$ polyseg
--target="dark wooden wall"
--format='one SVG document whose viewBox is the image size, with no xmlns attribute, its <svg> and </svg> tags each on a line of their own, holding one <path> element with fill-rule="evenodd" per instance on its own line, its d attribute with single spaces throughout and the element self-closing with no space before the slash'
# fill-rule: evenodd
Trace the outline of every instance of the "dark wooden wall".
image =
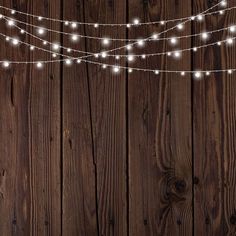
<svg viewBox="0 0 236 236">
<path fill-rule="evenodd" d="M 41 72 L 29 65 L 17 65 L 8 70 L 0 69 L 0 236 L 54 235 L 77 236 L 107 236 L 111 235 L 128 236 L 174 236 L 209 235 L 213 236 L 236 235 L 236 150 L 235 146 L 236 120 L 236 76 L 224 73 L 214 74 L 201 80 L 195 80 L 190 74 L 183 77 L 176 74 L 163 74 L 156 76 L 151 73 L 136 72 L 129 74 L 123 70 L 118 76 L 95 65 L 84 64 L 67 67 L 60 63 L 47 65 Z M 130 22 L 136 15 L 143 21 L 150 21 L 188 16 L 201 12 L 218 2 L 210 0 L 12 0 L 1 0 L 0 4 L 22 11 L 54 18 L 73 19 L 90 22 Z M 176 61 L 164 56 L 151 58 L 134 64 L 141 67 L 158 68 L 173 70 L 218 69 L 236 67 L 235 47 L 207 47 L 195 53 L 185 52 L 181 60 Z M 128 30 L 122 27 L 97 29 L 81 26 L 78 31 L 82 34 L 123 38 L 144 37 L 175 24 L 171 23 L 164 26 L 150 26 Z M 188 23 L 183 31 L 179 35 L 198 33 L 205 29 L 212 30 L 224 27 L 231 23 L 236 23 L 236 10 L 221 16 L 208 16 L 203 23 Z M 50 59 L 50 55 L 42 52 L 32 53 L 23 45 L 18 48 L 10 47 L 2 38 L 0 44 L 0 59 L 25 60 Z M 95 52 L 101 50 L 100 44 L 94 40 L 81 39 L 77 49 Z M 140 51 L 148 53 L 168 50 L 169 46 L 166 42 L 150 43 Z M 203 43 L 197 38 L 181 40 L 180 48 L 186 48 Z M 47 40 L 57 41 L 69 46 L 67 37 L 55 34 L 47 34 Z M 1 21 L 0 32 L 12 35 L 17 34 L 14 29 L 9 29 Z M 222 32 L 213 35 L 210 41 L 222 40 L 228 35 Z M 61 23 L 49 23 L 45 26 L 60 30 L 66 30 Z M 41 46 L 40 42 L 23 34 L 20 39 Z M 30 17 L 18 16 L 20 20 L 36 23 Z M 123 46 L 121 42 L 114 42 L 111 47 Z M 236 5 L 236 0 L 229 0 L 229 6 Z M 164 36 L 173 36 L 172 31 Z M 121 60 L 121 66 L 127 63 Z M 111 58 L 108 63 L 115 63 Z M 28 26 L 26 29 L 33 32 Z"/>
</svg>

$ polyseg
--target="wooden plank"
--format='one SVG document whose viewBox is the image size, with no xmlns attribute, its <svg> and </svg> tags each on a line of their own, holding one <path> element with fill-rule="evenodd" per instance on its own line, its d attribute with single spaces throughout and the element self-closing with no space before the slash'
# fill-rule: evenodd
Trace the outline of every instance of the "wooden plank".
<svg viewBox="0 0 236 236">
<path fill-rule="evenodd" d="M 60 187 L 60 69 L 59 65 L 49 65 L 39 72 L 32 66 L 13 65 L 8 71 L 1 70 L 1 78 L 0 85 L 1 95 L 0 104 L 1 108 L 0 155 L 0 167 L 1 171 L 0 184 L 0 190 L 1 194 L 0 203 L 0 210 L 1 214 L 0 223 L 0 235 L 60 235 L 61 215 L 60 204 L 61 206 Z M 38 1 L 17 2 L 12 6 L 9 1 L 1 1 L 2 5 L 16 8 L 17 10 L 39 14 L 51 17 L 60 17 L 60 5 L 55 5 L 55 0 L 42 4 Z M 50 58 L 50 56 L 36 51 L 34 55 L 29 55 L 29 49 L 22 45 L 17 50 L 1 40 L 1 58 L 7 58 L 20 61 L 31 60 L 38 58 Z M 5 32 L 14 36 L 20 34 L 15 30 L 7 30 L 2 21 L 1 26 L 1 32 Z M 57 40 L 58 36 L 48 35 L 51 40 Z M 28 40 L 27 35 L 22 35 L 20 40 Z M 26 20 L 26 18 L 16 15 L 17 19 Z M 58 28 L 58 24 L 52 24 L 49 26 Z M 37 41 L 37 45 L 43 45 Z"/>
<path fill-rule="evenodd" d="M 63 67 L 63 153 L 63 235 L 73 236 L 82 235 L 97 235 L 98 224 L 97 219 L 96 179 L 96 163 L 94 159 L 93 143 L 90 108 L 90 99 L 89 86 L 87 76 L 88 76 L 86 64 L 82 64 L 69 67 Z M 83 1 L 72 0 L 63 2 L 63 18 L 79 21 L 84 21 L 84 5 Z M 86 51 L 85 42 L 82 37 L 79 42 L 73 46 L 74 49 Z M 68 47 L 71 47 L 71 41 L 66 35 L 63 39 L 63 44 Z M 80 34 L 85 34 L 83 27 L 79 27 L 76 31 Z M 65 26 L 64 31 L 68 30 Z"/>
<path fill-rule="evenodd" d="M 235 128 L 235 102 L 236 76 L 224 73 L 212 74 L 208 77 L 204 76 L 200 81 L 195 80 L 193 90 L 194 144 L 194 163 L 195 185 L 194 217 L 195 229 L 194 231 L 196 235 L 235 235 L 236 231 L 235 224 L 235 176 L 234 172 L 235 160 L 235 142 L 234 138 Z M 223 45 L 206 48 L 199 51 L 194 58 L 194 67 L 206 69 L 223 69 L 232 67 L 235 68 L 235 46 L 227 46 Z M 194 33 L 205 30 L 212 30 L 225 27 L 236 21 L 236 12 L 233 10 L 221 16 L 217 15 L 207 17 L 203 24 L 194 23 Z M 194 5 L 194 12 L 204 9 L 213 5 L 214 3 L 198 0 Z M 217 40 L 223 40 L 228 37 L 228 32 L 220 32 L 211 36 L 210 42 L 214 42 Z M 235 6 L 236 0 L 228 1 L 229 6 Z M 199 39 L 195 39 L 194 44 L 204 44 Z"/>
<path fill-rule="evenodd" d="M 190 76 L 181 77 L 179 74 L 161 74 L 157 76 L 152 73 L 142 73 L 138 72 L 129 76 L 128 90 L 129 104 L 129 199 L 129 209 L 130 235 L 142 236 L 147 235 L 192 235 L 192 188 L 191 123 L 191 83 Z M 152 1 L 154 2 L 129 0 L 129 16 L 130 22 L 134 17 L 138 16 L 142 22 L 147 21 L 154 21 L 191 15 L 191 4 L 188 0 L 174 1 L 175 0 Z M 191 67 L 191 58 L 189 53 L 184 53 L 181 60 L 177 60 L 167 57 L 158 57 L 150 58 L 145 61 L 137 61 L 134 66 L 143 68 L 178 70 L 181 68 L 188 71 Z M 169 47 L 167 42 L 160 41 L 160 42 L 147 43 L 146 48 L 141 50 L 134 49 L 135 53 L 139 52 L 147 53 L 160 52 L 173 49 Z M 130 38 L 140 37 L 141 34 L 144 38 L 149 36 L 154 32 L 160 32 L 164 27 L 154 25 L 144 28 L 138 28 L 130 31 Z M 178 48 L 189 48 L 191 44 L 191 39 L 187 39 L 180 42 Z M 190 25 L 187 24 L 182 34 L 188 34 L 191 32 Z M 160 36 L 182 35 L 175 31 L 171 31 L 171 33 Z M 173 24 L 167 24 L 167 28 L 173 26 Z"/>
<path fill-rule="evenodd" d="M 64 206 L 69 209 L 69 214 L 71 222 L 66 219 L 64 229 L 72 235 L 79 232 L 83 235 L 90 231 L 90 236 L 97 232 L 101 235 L 126 235 L 126 229 L 126 147 L 125 92 L 125 72 L 118 76 L 114 76 L 109 72 L 102 72 L 101 68 L 89 64 L 80 66 L 72 72 L 65 70 L 64 77 L 64 88 L 65 94 L 64 113 L 66 118 L 65 123 L 64 132 L 68 132 L 68 136 L 73 140 L 74 152 L 69 151 L 67 137 L 64 139 L 65 147 L 64 159 L 75 160 L 69 156 L 76 157 L 81 155 L 81 160 L 77 161 L 86 163 L 82 167 L 74 165 L 75 169 L 75 182 L 78 178 L 82 180 L 78 185 L 78 191 L 71 202 L 71 197 L 64 201 L 74 204 L 70 207 Z M 79 1 L 77 8 L 72 11 L 70 6 L 76 3 L 65 4 L 65 15 L 89 22 L 115 22 L 125 20 L 124 2 L 120 1 L 108 2 L 104 1 L 90 2 L 84 1 Z M 124 37 L 126 30 L 112 29 L 106 31 L 100 30 L 96 30 L 92 27 L 79 28 L 80 33 L 91 35 L 104 35 L 112 37 Z M 89 51 L 96 52 L 101 50 L 101 42 L 96 40 L 87 40 L 85 45 L 81 39 L 81 49 Z M 89 208 L 83 216 L 78 213 L 78 218 L 75 211 L 71 213 L 71 208 L 76 210 L 82 208 Z M 64 163 L 65 172 L 70 171 L 70 161 Z M 74 189 L 66 189 L 65 192 L 69 197 Z M 76 124 L 80 124 L 81 129 L 75 130 Z M 78 208 L 73 207 L 75 203 L 78 204 Z M 65 179 L 64 186 L 68 185 Z M 85 201 L 78 201 L 83 198 Z M 79 173 L 77 168 L 81 168 Z M 78 71 L 81 76 L 78 77 Z M 67 172 L 64 177 L 67 178 Z M 118 46 L 113 44 L 112 47 Z M 78 106 L 80 110 L 76 110 Z"/>
</svg>

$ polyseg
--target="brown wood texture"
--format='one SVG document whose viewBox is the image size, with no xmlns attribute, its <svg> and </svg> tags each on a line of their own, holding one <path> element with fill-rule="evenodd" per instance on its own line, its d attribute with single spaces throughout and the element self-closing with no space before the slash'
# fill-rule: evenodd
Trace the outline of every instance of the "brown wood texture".
<svg viewBox="0 0 236 236">
<path fill-rule="evenodd" d="M 1 171 L 0 186 L 1 197 L 0 198 L 0 235 L 60 235 L 61 215 L 60 163 L 60 65 L 56 64 L 49 64 L 41 71 L 37 71 L 34 66 L 27 65 L 17 66 L 6 72 L 1 69 L 1 127 L 0 136 L 1 142 L 0 147 L 0 167 Z M 17 9 L 21 11 L 41 14 L 51 17 L 60 17 L 60 5 L 56 5 L 54 0 L 42 5 L 40 1 L 15 1 L 12 4 L 8 1 L 1 1 L 1 5 Z M 18 48 L 12 47 L 1 37 L 1 57 L 20 61 L 29 60 L 33 60 L 43 55 L 42 53 L 29 54 L 29 50 L 22 45 Z M 12 35 L 19 35 L 16 29 L 8 29 L 2 21 L 1 23 L 1 30 L 7 34 Z M 41 46 L 41 43 L 31 39 L 25 34 L 20 37 L 21 39 Z M 58 40 L 58 37 L 48 34 L 47 37 L 51 41 Z M 57 24 L 52 24 L 47 27 L 59 28 Z M 22 20 L 31 20 L 21 16 Z M 28 26 L 25 30 L 32 31 Z M 50 59 L 50 54 L 45 56 Z"/>
<path fill-rule="evenodd" d="M 231 76 L 226 73 L 220 74 L 213 74 L 203 80 L 198 81 L 194 80 L 193 87 L 193 112 L 194 156 L 194 179 L 195 185 L 194 190 L 195 194 L 194 215 L 195 235 L 236 235 L 235 196 L 235 140 L 234 136 L 235 130 L 235 76 Z M 235 46 L 223 46 L 218 48 L 212 47 L 200 50 L 193 58 L 193 64 L 194 68 L 215 69 L 235 67 Z M 211 16 L 207 17 L 205 23 L 199 24 L 194 24 L 194 31 L 211 30 L 217 29 L 235 23 L 236 19 L 235 11 L 233 11 L 221 16 Z M 200 1 L 195 1 L 193 8 L 194 12 L 198 12 L 211 6 L 216 2 L 212 1 Z M 228 37 L 228 32 L 214 34 L 210 41 L 223 40 Z M 228 6 L 234 6 L 236 1 L 229 1 Z M 195 40 L 194 43 L 199 44 L 200 40 Z"/>
<path fill-rule="evenodd" d="M 214 74 L 196 81 L 191 75 L 169 74 L 160 74 L 137 72 L 130 74 L 124 70 L 117 74 L 108 69 L 104 70 L 100 66 L 84 63 L 67 66 L 62 62 L 45 65 L 43 69 L 37 70 L 34 65 L 13 65 L 7 70 L 0 68 L 0 236 L 56 235 L 77 236 L 173 236 L 209 235 L 216 236 L 236 235 L 235 177 L 235 92 L 236 85 L 235 76 L 226 73 Z M 190 0 L 22 0 L 12 1 L 0 0 L 0 4 L 21 11 L 54 18 L 90 22 L 116 23 L 131 22 L 134 17 L 138 17 L 142 22 L 183 17 L 199 13 L 214 5 L 218 1 Z M 194 53 L 184 52 L 179 60 L 166 56 L 159 56 L 138 60 L 129 64 L 123 59 L 117 60 L 110 58 L 102 59 L 105 63 L 146 68 L 168 70 L 216 69 L 235 67 L 235 46 L 213 46 Z M 164 31 L 173 26 L 178 22 L 140 27 L 97 27 L 80 25 L 74 31 L 82 35 L 117 38 L 145 38 L 154 32 Z M 188 22 L 183 31 L 173 30 L 159 36 L 164 37 L 187 35 L 221 28 L 236 22 L 236 10 L 218 16 L 208 16 L 202 23 Z M 43 37 L 51 42 L 57 42 L 76 49 L 95 53 L 121 46 L 128 42 L 112 42 L 109 47 L 104 47 L 99 40 L 80 38 L 78 42 L 72 45 L 69 36 L 49 32 Z M 12 47 L 1 36 L 0 41 L 0 61 L 6 59 L 19 61 L 50 60 L 52 55 L 36 50 L 32 53 L 26 46 Z M 132 52 L 140 54 L 173 50 L 168 41 L 148 42 L 144 48 L 134 47 Z M 189 48 L 204 43 L 197 37 L 181 39 L 175 49 Z M 63 23 L 51 23 L 44 20 L 39 24 L 57 30 L 70 31 Z M 0 25 L 0 32 L 12 36 L 19 35 L 15 28 L 8 28 L 2 19 Z M 19 38 L 42 48 L 42 42 L 22 33 Z M 213 35 L 207 43 L 226 38 L 229 34 L 221 32 Z M 16 14 L 14 18 L 38 25 L 38 20 Z M 35 28 L 19 24 L 26 31 L 35 34 Z M 236 6 L 236 0 L 229 0 L 229 6 Z M 128 50 L 118 50 L 120 54 L 128 54 Z M 100 62 L 100 60 L 90 56 L 89 60 Z M 72 53 L 73 57 L 85 54 Z M 0 9 L 5 14 L 10 15 L 4 10 Z M 66 50 L 60 51 L 66 54 Z"/>
</svg>

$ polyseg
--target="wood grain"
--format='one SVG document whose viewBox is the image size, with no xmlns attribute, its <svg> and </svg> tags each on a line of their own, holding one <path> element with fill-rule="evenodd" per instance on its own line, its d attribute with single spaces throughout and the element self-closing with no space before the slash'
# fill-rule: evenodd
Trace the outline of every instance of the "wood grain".
<svg viewBox="0 0 236 236">
<path fill-rule="evenodd" d="M 130 235 L 192 235 L 192 168 L 191 163 L 192 159 L 191 154 L 191 83 L 189 75 L 183 78 L 176 74 L 162 74 L 157 76 L 152 73 L 148 74 L 139 72 L 129 76 L 129 88 L 128 92 L 129 100 L 129 181 L 130 185 L 129 202 L 129 219 Z M 191 4 L 187 1 L 144 1 L 140 2 L 129 0 L 129 20 L 136 16 L 140 17 L 142 21 L 154 21 L 176 17 L 187 16 L 191 14 Z M 190 54 L 186 53 L 181 60 L 177 61 L 166 57 L 159 57 L 151 58 L 146 61 L 136 63 L 137 67 L 145 67 L 155 69 L 164 69 L 177 70 L 180 68 L 187 70 L 191 68 L 191 63 Z M 129 34 L 132 38 L 140 36 L 147 37 L 153 33 L 162 31 L 164 28 L 156 26 L 141 29 L 138 28 Z M 147 53 L 165 51 L 168 47 L 168 43 L 158 42 L 150 43 L 145 51 Z M 191 39 L 180 42 L 179 47 L 189 47 L 191 43 Z M 189 24 L 184 31 L 185 35 L 190 32 Z M 176 34 L 176 31 L 167 35 Z M 171 27 L 171 24 L 164 27 Z"/>
<path fill-rule="evenodd" d="M 1 130 L 0 134 L 1 144 L 0 167 L 1 171 L 0 184 L 1 199 L 0 200 L 0 210 L 1 214 L 0 225 L 0 235 L 61 235 L 60 230 L 61 212 L 60 207 L 61 203 L 60 190 L 60 81 L 60 69 L 59 65 L 49 65 L 45 67 L 43 71 L 38 72 L 33 66 L 23 66 L 15 65 L 8 71 L 1 71 L 1 83 L 0 87 L 1 91 Z M 41 15 L 53 17 L 59 17 L 60 5 L 55 6 L 55 1 L 41 3 L 33 1 L 15 1 L 13 5 L 8 1 L 1 1 L 1 4 L 21 11 L 30 12 Z M 22 61 L 33 60 L 37 58 L 45 58 L 45 54 L 37 52 L 37 56 L 29 54 L 29 49 L 22 45 L 18 49 L 7 45 L 1 38 L 1 58 L 7 58 L 13 60 Z M 7 29 L 1 21 L 1 29 L 8 34 L 13 36 L 18 35 L 16 29 Z M 57 37 L 49 34 L 50 41 L 58 39 Z M 28 40 L 27 35 L 22 35 L 20 40 Z M 41 46 L 41 43 L 34 41 L 34 43 Z M 56 23 L 52 25 L 56 29 Z M 21 20 L 25 19 L 18 16 Z"/>
<path fill-rule="evenodd" d="M 195 181 L 194 222 L 196 235 L 235 235 L 236 231 L 235 224 L 235 175 L 233 169 L 235 165 L 235 142 L 234 138 L 235 128 L 235 75 L 228 76 L 226 72 L 218 74 L 214 74 L 199 81 L 194 80 L 193 98 L 194 136 L 194 169 Z M 193 65 L 195 68 L 214 69 L 222 69 L 235 67 L 235 46 L 221 46 L 220 48 L 212 47 L 199 51 L 194 57 Z M 194 32 L 204 29 L 211 30 L 226 27 L 230 24 L 235 22 L 235 11 L 232 11 L 222 16 L 215 15 L 206 18 L 206 24 L 194 24 Z M 213 5 L 215 1 L 196 1 L 193 7 L 194 12 L 204 9 Z M 229 36 L 227 32 L 220 33 L 212 35 L 210 41 L 223 40 Z M 229 6 L 234 6 L 236 1 L 229 1 Z M 200 40 L 196 39 L 194 43 L 201 44 Z"/>
</svg>

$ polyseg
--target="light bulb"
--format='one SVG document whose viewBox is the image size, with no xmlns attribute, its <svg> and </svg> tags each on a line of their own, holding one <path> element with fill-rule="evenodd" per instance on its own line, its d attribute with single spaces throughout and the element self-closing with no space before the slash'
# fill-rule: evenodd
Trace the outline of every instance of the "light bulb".
<svg viewBox="0 0 236 236">
<path fill-rule="evenodd" d="M 37 62 L 36 67 L 39 69 L 41 69 L 43 66 L 42 62 Z"/>
<path fill-rule="evenodd" d="M 129 55 L 128 58 L 129 63 L 130 62 L 134 61 L 134 56 L 133 55 Z"/>
<path fill-rule="evenodd" d="M 15 38 L 12 39 L 12 44 L 16 46 L 17 45 L 19 44 L 19 40 Z"/>
<path fill-rule="evenodd" d="M 127 45 L 126 48 L 127 50 L 131 50 L 132 49 L 132 45 Z"/>
<path fill-rule="evenodd" d="M 44 35 L 46 31 L 45 30 L 44 28 L 38 28 L 37 33 L 40 35 Z"/>
<path fill-rule="evenodd" d="M 133 22 L 136 26 L 137 25 L 140 23 L 139 18 L 138 20 L 137 18 L 133 20 Z"/>
<path fill-rule="evenodd" d="M 97 54 L 94 54 L 94 57 L 97 58 L 99 57 L 99 54 L 95 53 Z"/>
<path fill-rule="evenodd" d="M 181 23 L 177 25 L 177 28 L 180 30 L 182 30 L 184 27 L 185 26 Z"/>
<path fill-rule="evenodd" d="M 55 44 L 54 43 L 52 47 L 54 51 L 55 49 L 56 51 L 60 49 L 60 45 L 56 43 Z"/>
<path fill-rule="evenodd" d="M 71 65 L 72 64 L 72 60 L 70 59 L 66 59 L 65 61 L 66 65 Z"/>
<path fill-rule="evenodd" d="M 232 38 L 228 38 L 227 40 L 227 44 L 229 44 L 229 45 L 233 44 L 233 40 L 234 41 Z"/>
<path fill-rule="evenodd" d="M 8 20 L 7 22 L 8 26 L 12 26 L 16 24 L 15 23 L 13 20 Z"/>
<path fill-rule="evenodd" d="M 228 6 L 227 5 L 227 1 L 225 0 L 221 2 L 221 6 L 224 7 Z"/>
<path fill-rule="evenodd" d="M 21 34 L 24 34 L 25 32 L 22 28 L 20 31 Z"/>
<path fill-rule="evenodd" d="M 129 68 L 128 71 L 130 73 L 134 72 L 133 71 L 133 69 Z"/>
<path fill-rule="evenodd" d="M 175 51 L 174 54 L 175 59 L 176 58 L 180 58 L 181 54 L 181 52 L 179 51 Z"/>
<path fill-rule="evenodd" d="M 30 46 L 30 50 L 32 51 L 36 48 L 34 46 Z"/>
<path fill-rule="evenodd" d="M 127 24 L 126 27 L 129 28 L 132 26 L 129 24 Z"/>
<path fill-rule="evenodd" d="M 209 76 L 210 74 L 210 72 L 208 70 L 206 73 L 206 76 Z"/>
<path fill-rule="evenodd" d="M 63 23 L 67 26 L 70 24 L 68 23 L 70 22 L 66 21 Z"/>
<path fill-rule="evenodd" d="M 120 59 L 120 56 L 116 55 L 118 56 L 115 56 L 115 59 L 118 60 Z"/>
<path fill-rule="evenodd" d="M 113 72 L 118 73 L 119 73 L 120 69 L 118 66 L 114 66 L 113 68 Z"/>
<path fill-rule="evenodd" d="M 195 72 L 195 75 L 194 73 L 195 78 L 199 79 L 199 77 L 200 79 L 202 75 L 201 72 L 197 71 L 199 72 Z"/>
<path fill-rule="evenodd" d="M 11 65 L 10 64 L 8 61 L 4 61 L 3 63 L 3 67 L 6 68 L 7 68 Z"/>
<path fill-rule="evenodd" d="M 197 51 L 197 47 L 194 47 L 193 50 L 195 53 Z"/>
<path fill-rule="evenodd" d="M 160 24 L 163 25 L 165 24 L 165 21 L 161 21 Z"/>
<path fill-rule="evenodd" d="M 171 56 L 171 52 L 167 52 L 167 55 L 170 56 Z"/>
<path fill-rule="evenodd" d="M 77 63 L 79 64 L 83 61 L 80 59 L 81 58 L 77 59 Z"/>
<path fill-rule="evenodd" d="M 101 55 L 102 58 L 106 58 L 107 57 L 107 53 L 106 52 L 102 52 Z"/>
<path fill-rule="evenodd" d="M 209 36 L 207 32 L 203 32 L 201 35 L 201 38 L 205 40 L 208 39 Z"/>
<path fill-rule="evenodd" d="M 228 70 L 228 74 L 232 74 L 232 70 Z"/>
<path fill-rule="evenodd" d="M 104 63 L 102 66 L 103 69 L 106 69 L 107 67 L 106 63 L 105 65 Z"/>
<path fill-rule="evenodd" d="M 71 35 L 72 42 L 73 40 L 74 42 L 78 40 L 79 36 L 75 34 Z"/>
<path fill-rule="evenodd" d="M 221 9 L 219 12 L 220 15 L 223 15 L 224 13 L 223 9 L 222 11 Z"/>
<path fill-rule="evenodd" d="M 217 41 L 217 45 L 220 46 L 221 44 L 220 40 L 218 43 Z"/>
<path fill-rule="evenodd" d="M 189 19 L 194 20 L 195 20 L 195 16 L 193 16 Z"/>
<path fill-rule="evenodd" d="M 73 50 L 69 48 L 67 50 L 68 54 L 69 53 Z"/>
<path fill-rule="evenodd" d="M 12 14 L 14 15 L 16 12 L 15 10 L 12 10 L 11 13 Z"/>
<path fill-rule="evenodd" d="M 176 37 L 173 37 L 170 39 L 170 43 L 173 45 L 177 44 L 178 41 Z"/>
<path fill-rule="evenodd" d="M 138 46 L 142 47 L 143 45 L 144 47 L 144 40 L 140 39 L 137 41 Z"/>
<path fill-rule="evenodd" d="M 146 57 L 146 55 L 144 53 L 141 57 L 143 58 L 141 59 L 145 59 Z"/>
<path fill-rule="evenodd" d="M 158 34 L 153 34 L 152 37 L 152 39 L 157 40 L 158 38 Z"/>
<path fill-rule="evenodd" d="M 71 25 L 72 28 L 76 28 L 77 26 L 78 25 L 74 22 L 72 22 Z"/>
<path fill-rule="evenodd" d="M 236 32 L 236 26 L 234 25 L 232 26 L 230 26 L 229 31 L 232 33 Z"/>
<path fill-rule="evenodd" d="M 39 16 L 38 19 L 40 21 L 42 21 L 43 17 L 41 16 Z"/>
<path fill-rule="evenodd" d="M 43 41 L 43 45 L 47 45 L 47 41 Z"/>
<path fill-rule="evenodd" d="M 99 27 L 98 23 L 95 23 L 94 26 L 94 28 L 98 28 Z"/>
<path fill-rule="evenodd" d="M 11 40 L 10 39 L 7 35 L 6 40 L 7 41 Z"/>
<path fill-rule="evenodd" d="M 0 13 L 0 19 L 4 18 L 3 17 L 2 13 L 1 15 Z"/>
<path fill-rule="evenodd" d="M 104 38 L 103 40 L 102 38 L 102 44 L 106 46 L 108 46 L 110 44 L 110 40 L 108 38 Z"/>
<path fill-rule="evenodd" d="M 197 17 L 198 21 L 202 21 L 203 20 L 203 16 L 202 15 L 198 15 Z"/>
<path fill-rule="evenodd" d="M 181 73 L 181 76 L 185 76 L 185 72 L 183 70 Z"/>
<path fill-rule="evenodd" d="M 157 75 L 160 73 L 159 70 L 155 70 L 154 73 Z"/>
<path fill-rule="evenodd" d="M 56 58 L 57 56 L 56 52 L 55 54 L 54 52 L 52 55 L 53 58 Z"/>
</svg>

